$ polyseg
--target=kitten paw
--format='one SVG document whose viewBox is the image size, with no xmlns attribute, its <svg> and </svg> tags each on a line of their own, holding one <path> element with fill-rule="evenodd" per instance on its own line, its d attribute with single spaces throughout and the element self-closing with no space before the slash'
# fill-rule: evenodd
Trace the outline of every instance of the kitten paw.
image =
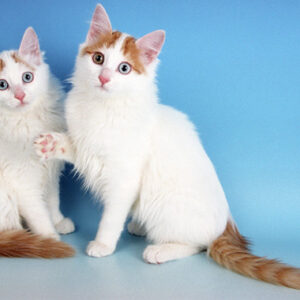
<svg viewBox="0 0 300 300">
<path fill-rule="evenodd" d="M 128 223 L 127 228 L 129 233 L 133 235 L 140 236 L 145 236 L 146 234 L 146 233 L 142 226 L 141 226 L 137 223 L 138 222 L 132 221 Z"/>
<path fill-rule="evenodd" d="M 66 234 L 71 233 L 75 231 L 75 226 L 71 219 L 67 218 L 65 218 L 56 224 L 55 223 L 55 227 L 58 233 L 62 234 Z"/>
<path fill-rule="evenodd" d="M 35 150 L 38 156 L 43 160 L 45 160 L 53 158 L 56 156 L 58 151 L 61 151 L 61 153 L 65 153 L 65 149 L 59 145 L 60 138 L 61 134 L 57 133 L 48 133 L 46 134 L 42 134 L 35 140 L 34 144 Z"/>
<path fill-rule="evenodd" d="M 160 264 L 165 262 L 182 258 L 196 254 L 200 252 L 201 251 L 201 247 L 197 247 L 189 245 L 173 243 L 166 243 L 164 244 L 150 245 L 145 248 L 143 255 L 144 261 L 148 263 L 155 264 Z"/>
<path fill-rule="evenodd" d="M 115 249 L 111 247 L 105 245 L 96 241 L 91 241 L 88 246 L 86 250 L 86 251 L 89 256 L 96 257 L 102 257 L 107 256 L 113 253 Z"/>
<path fill-rule="evenodd" d="M 54 239 L 58 241 L 60 240 L 60 236 L 56 233 L 52 233 L 52 234 L 43 235 L 44 238 L 50 238 Z"/>
<path fill-rule="evenodd" d="M 163 257 L 161 257 L 160 246 L 158 245 L 150 245 L 144 250 L 143 254 L 143 258 L 145 262 L 153 264 L 159 264 L 163 262 Z"/>
</svg>

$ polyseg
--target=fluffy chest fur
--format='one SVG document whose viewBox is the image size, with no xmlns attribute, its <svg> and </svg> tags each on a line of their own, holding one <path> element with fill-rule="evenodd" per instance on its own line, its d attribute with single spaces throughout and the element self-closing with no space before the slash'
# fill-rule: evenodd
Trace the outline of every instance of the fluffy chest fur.
<svg viewBox="0 0 300 300">
<path fill-rule="evenodd" d="M 74 145 L 76 153 L 75 162 L 75 166 L 79 172 L 85 175 L 85 183 L 97 193 L 103 194 L 105 189 L 98 187 L 103 187 L 102 183 L 115 177 L 117 173 L 126 175 L 135 170 L 140 172 L 148 153 L 151 134 L 155 120 L 154 107 L 152 105 L 140 107 L 132 104 L 133 102 L 129 99 L 107 99 L 91 98 L 86 104 L 82 100 L 82 95 L 70 93 L 67 100 L 66 111 L 66 116 L 69 134 Z M 116 106 L 114 101 L 119 101 L 120 105 Z M 132 105 L 127 105 L 129 101 Z"/>
</svg>

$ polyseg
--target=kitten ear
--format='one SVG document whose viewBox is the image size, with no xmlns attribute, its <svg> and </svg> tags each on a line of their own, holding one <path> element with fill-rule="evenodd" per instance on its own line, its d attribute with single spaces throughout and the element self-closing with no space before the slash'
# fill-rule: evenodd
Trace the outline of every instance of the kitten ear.
<svg viewBox="0 0 300 300">
<path fill-rule="evenodd" d="M 110 21 L 108 16 L 104 8 L 101 4 L 98 4 L 95 9 L 92 19 L 89 31 L 87 37 L 86 42 L 90 44 L 91 43 L 96 41 L 99 36 L 103 34 L 112 32 L 112 29 Z"/>
<path fill-rule="evenodd" d="M 157 31 L 152 32 L 140 38 L 136 41 L 136 46 L 141 50 L 140 55 L 140 57 L 143 63 L 147 65 L 151 63 L 158 55 L 159 54 L 164 43 L 165 37 L 165 31 L 161 30 L 157 30 Z"/>
<path fill-rule="evenodd" d="M 30 28 L 27 28 L 24 34 L 18 51 L 18 55 L 23 58 L 28 60 L 34 64 L 38 66 L 41 62 L 41 55 L 38 38 L 33 28 L 29 27 Z"/>
</svg>

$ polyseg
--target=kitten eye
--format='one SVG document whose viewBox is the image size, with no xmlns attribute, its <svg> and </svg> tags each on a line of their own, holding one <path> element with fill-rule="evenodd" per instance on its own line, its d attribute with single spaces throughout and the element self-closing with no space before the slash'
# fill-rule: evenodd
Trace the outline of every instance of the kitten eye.
<svg viewBox="0 0 300 300">
<path fill-rule="evenodd" d="M 0 90 L 6 90 L 9 86 L 9 85 L 6 80 L 2 79 L 0 79 Z"/>
<path fill-rule="evenodd" d="M 102 65 L 104 62 L 104 55 L 100 52 L 96 52 L 92 57 L 94 63 L 97 64 Z"/>
<path fill-rule="evenodd" d="M 118 68 L 118 70 L 121 74 L 125 74 L 123 75 L 130 73 L 131 69 L 131 65 L 130 64 L 126 62 L 122 62 L 122 64 L 121 62 Z"/>
<path fill-rule="evenodd" d="M 24 74 L 23 72 L 22 78 L 23 82 L 28 83 L 32 82 L 34 77 L 33 74 L 34 73 L 29 72 L 25 72 Z"/>
</svg>

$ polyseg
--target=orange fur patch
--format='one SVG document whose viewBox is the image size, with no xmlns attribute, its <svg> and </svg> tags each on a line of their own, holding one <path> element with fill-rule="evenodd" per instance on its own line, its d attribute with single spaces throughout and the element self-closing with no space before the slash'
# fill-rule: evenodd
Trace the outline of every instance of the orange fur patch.
<svg viewBox="0 0 300 300">
<path fill-rule="evenodd" d="M 125 57 L 126 56 L 127 57 L 133 68 L 136 72 L 140 74 L 144 72 L 145 72 L 145 70 L 144 66 L 141 62 L 139 57 L 140 55 L 140 51 L 137 47 L 135 43 L 135 38 L 131 37 L 126 37 L 123 44 L 122 49 Z"/>
<path fill-rule="evenodd" d="M 16 52 L 14 52 L 11 56 L 16 63 L 20 63 L 24 65 L 33 71 L 35 70 L 35 68 L 25 61 L 20 57 L 18 56 Z"/>
<path fill-rule="evenodd" d="M 295 268 L 281 263 L 275 260 L 272 260 L 252 255 L 249 251 L 248 247 L 249 243 L 239 232 L 237 228 L 229 221 L 223 234 L 213 242 L 209 249 L 210 256 L 219 264 L 231 270 L 246 276 L 268 282 L 273 284 L 277 284 L 297 289 L 300 289 L 300 269 Z"/>
<path fill-rule="evenodd" d="M 0 72 L 4 69 L 5 65 L 4 61 L 1 59 L 0 60 Z"/>
<path fill-rule="evenodd" d="M 33 234 L 25 230 L 10 230 L 8 231 L 0 232 L 0 256 L 7 257 L 47 258 L 61 258 L 74 256 L 75 252 L 74 249 L 65 243 L 60 241 L 57 241 L 51 238 L 44 238 L 38 235 Z"/>
<path fill-rule="evenodd" d="M 120 37 L 122 33 L 118 31 L 114 31 L 114 32 L 104 34 L 100 36 L 99 40 L 94 43 L 95 44 L 89 45 L 87 46 L 82 49 L 81 55 L 90 54 L 92 54 L 98 51 L 104 46 L 105 46 L 108 48 L 114 46 L 116 42 Z"/>
</svg>

